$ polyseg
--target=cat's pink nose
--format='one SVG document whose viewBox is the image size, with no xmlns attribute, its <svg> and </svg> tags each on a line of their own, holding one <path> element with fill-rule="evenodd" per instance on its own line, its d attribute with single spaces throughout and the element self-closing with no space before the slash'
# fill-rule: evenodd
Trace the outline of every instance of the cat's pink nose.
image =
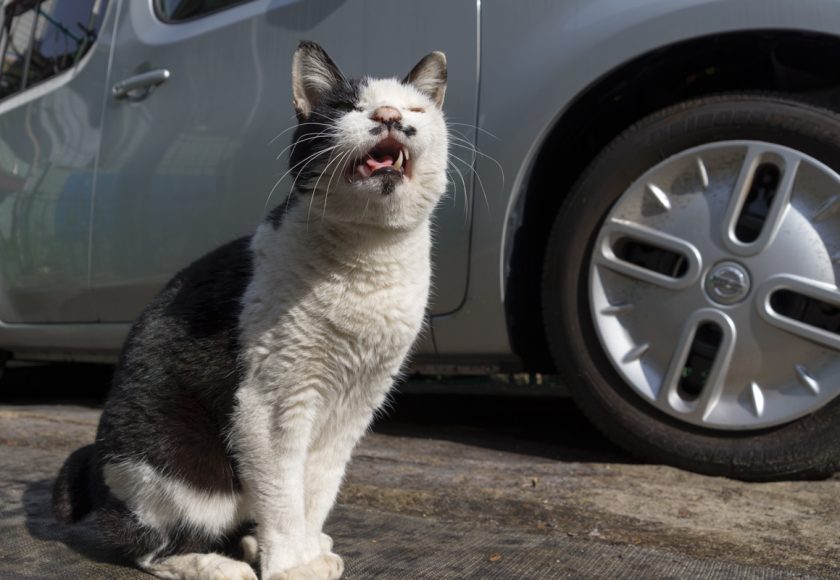
<svg viewBox="0 0 840 580">
<path fill-rule="evenodd" d="M 371 117 L 372 120 L 380 122 L 387 125 L 401 120 L 402 116 L 399 110 L 393 107 L 387 106 L 382 106 L 375 109 Z"/>
</svg>

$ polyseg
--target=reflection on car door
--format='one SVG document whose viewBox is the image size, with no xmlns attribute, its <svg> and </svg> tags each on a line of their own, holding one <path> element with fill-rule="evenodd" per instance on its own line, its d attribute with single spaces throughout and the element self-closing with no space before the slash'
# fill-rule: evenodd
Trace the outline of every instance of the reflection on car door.
<svg viewBox="0 0 840 580">
<path fill-rule="evenodd" d="M 3 3 L 0 39 L 0 227 L 0 319 L 5 323 L 92 321 L 96 316 L 89 294 L 88 274 L 91 201 L 94 171 L 100 136 L 101 113 L 110 45 L 108 35 L 110 23 L 104 20 L 108 2 L 101 0 L 14 0 Z M 106 42 L 96 40 L 101 34 Z"/>
</svg>

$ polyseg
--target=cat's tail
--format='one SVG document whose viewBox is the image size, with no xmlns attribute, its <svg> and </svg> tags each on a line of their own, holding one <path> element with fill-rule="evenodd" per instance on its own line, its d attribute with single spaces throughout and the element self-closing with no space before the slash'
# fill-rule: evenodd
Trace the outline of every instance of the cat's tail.
<svg viewBox="0 0 840 580">
<path fill-rule="evenodd" d="M 77 522 L 94 509 L 94 491 L 96 487 L 94 479 L 98 476 L 95 471 L 95 447 L 93 443 L 75 451 L 67 458 L 58 474 L 53 489 L 53 511 L 57 520 L 67 524 Z"/>
</svg>

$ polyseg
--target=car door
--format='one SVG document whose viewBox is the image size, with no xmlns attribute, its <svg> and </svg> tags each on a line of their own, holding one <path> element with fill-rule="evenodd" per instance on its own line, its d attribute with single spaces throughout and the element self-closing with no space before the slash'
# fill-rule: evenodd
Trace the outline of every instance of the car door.
<svg viewBox="0 0 840 580">
<path fill-rule="evenodd" d="M 102 108 L 109 53 L 112 15 L 106 0 L 6 0 L 2 4 L 0 42 L 0 319 L 3 323 L 86 322 L 97 317 L 89 295 L 88 275 L 91 208 L 94 172 L 101 132 Z"/>
<path fill-rule="evenodd" d="M 280 154 L 289 142 L 295 120 L 291 103 L 290 68 L 292 52 L 303 38 L 321 43 L 348 75 L 404 75 L 425 53 L 438 49 L 447 51 L 451 70 L 447 106 L 449 116 L 471 140 L 469 125 L 475 122 L 476 80 L 476 42 L 475 3 L 438 0 L 421 3 L 372 2 L 327 0 L 208 2 L 161 0 L 154 2 L 121 2 L 110 82 L 119 89 L 127 83 L 135 89 L 108 101 L 93 215 L 92 285 L 101 321 L 129 321 L 174 273 L 198 256 L 234 238 L 252 232 L 267 209 L 283 201 L 291 181 L 277 182 L 286 171 L 287 158 Z M 465 190 L 457 173 L 452 176 L 459 190 L 450 192 L 438 225 L 438 239 L 447 249 L 438 253 L 438 269 L 446 274 L 437 281 L 437 312 L 458 308 L 466 285 L 469 229 L 467 199 L 471 183 L 463 166 Z"/>
</svg>

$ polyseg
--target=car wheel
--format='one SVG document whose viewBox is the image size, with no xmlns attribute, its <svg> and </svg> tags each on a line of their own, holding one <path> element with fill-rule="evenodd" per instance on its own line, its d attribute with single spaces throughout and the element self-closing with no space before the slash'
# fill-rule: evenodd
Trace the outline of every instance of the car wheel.
<svg viewBox="0 0 840 580">
<path fill-rule="evenodd" d="M 703 473 L 753 480 L 826 476 L 838 468 L 840 432 L 840 244 L 840 116 L 782 96 L 721 95 L 688 101 L 655 113 L 625 131 L 601 152 L 574 186 L 556 218 L 546 251 L 542 292 L 544 321 L 551 352 L 581 410 L 613 441 L 648 461 L 662 462 Z"/>
</svg>

